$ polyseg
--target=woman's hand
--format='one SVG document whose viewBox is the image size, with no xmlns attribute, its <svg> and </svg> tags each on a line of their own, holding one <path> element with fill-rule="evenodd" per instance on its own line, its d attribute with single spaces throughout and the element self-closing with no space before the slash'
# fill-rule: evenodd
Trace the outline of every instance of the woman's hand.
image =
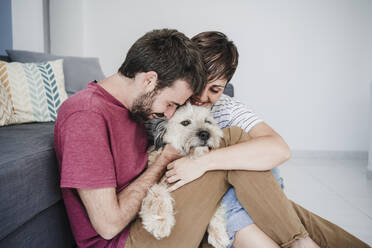
<svg viewBox="0 0 372 248">
<path fill-rule="evenodd" d="M 198 159 L 191 159 L 187 157 L 183 157 L 168 164 L 167 169 L 166 175 L 168 183 L 176 183 L 170 187 L 168 191 L 173 191 L 186 184 L 202 176 L 206 171 L 205 166 L 200 164 Z"/>
</svg>

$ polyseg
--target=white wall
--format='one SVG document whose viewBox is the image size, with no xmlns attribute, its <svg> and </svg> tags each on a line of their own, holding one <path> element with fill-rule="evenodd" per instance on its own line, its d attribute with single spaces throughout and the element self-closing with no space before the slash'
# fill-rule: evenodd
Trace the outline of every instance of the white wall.
<svg viewBox="0 0 372 248">
<path fill-rule="evenodd" d="M 178 29 L 189 36 L 208 30 L 218 30 L 224 32 L 237 44 L 240 54 L 239 68 L 232 81 L 236 87 L 236 97 L 250 106 L 281 134 L 294 150 L 326 150 L 367 151 L 369 146 L 368 121 L 368 85 L 372 80 L 372 0 L 245 0 L 227 1 L 223 0 L 205 1 L 194 0 L 184 1 L 163 0 L 163 1 L 76 0 L 77 9 L 69 12 L 64 11 L 64 16 L 58 22 L 66 20 L 68 24 L 59 30 L 51 30 L 55 33 L 61 32 L 64 38 L 56 39 L 54 46 L 59 47 L 58 54 L 69 54 L 74 51 L 85 56 L 99 56 L 105 75 L 113 74 L 120 65 L 125 57 L 126 52 L 134 41 L 146 32 L 152 29 L 165 27 Z M 70 19 L 75 20 L 76 29 L 73 33 L 66 32 Z M 71 7 L 72 1 L 66 1 Z M 79 23 L 80 18 L 84 23 Z"/>
<path fill-rule="evenodd" d="M 51 53 L 55 54 L 77 56 L 83 56 L 86 54 L 85 49 L 86 45 L 85 34 L 85 28 L 86 24 L 89 24 L 83 11 L 83 2 L 80 0 L 50 0 L 50 29 L 51 49 Z"/>
<path fill-rule="evenodd" d="M 372 81 L 370 84 L 370 99 L 369 116 L 369 135 L 370 141 L 369 146 L 368 163 L 367 170 L 368 168 L 367 174 L 370 179 L 372 179 Z"/>
<path fill-rule="evenodd" d="M 12 0 L 12 21 L 13 43 L 13 49 L 23 50 L 27 50 L 40 52 L 44 52 L 45 50 L 44 23 L 43 0 Z"/>
</svg>

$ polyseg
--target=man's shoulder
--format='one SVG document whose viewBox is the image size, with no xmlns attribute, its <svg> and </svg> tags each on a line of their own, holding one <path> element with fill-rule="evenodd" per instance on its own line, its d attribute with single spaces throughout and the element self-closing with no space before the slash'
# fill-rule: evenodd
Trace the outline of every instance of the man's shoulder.
<svg viewBox="0 0 372 248">
<path fill-rule="evenodd" d="M 67 119 L 71 116 L 75 114 L 82 113 L 89 113 L 102 114 L 103 110 L 102 109 L 102 101 L 104 101 L 103 97 L 94 89 L 88 87 L 83 90 L 73 95 L 66 100 L 61 106 L 58 111 L 57 123 L 63 121 Z"/>
</svg>

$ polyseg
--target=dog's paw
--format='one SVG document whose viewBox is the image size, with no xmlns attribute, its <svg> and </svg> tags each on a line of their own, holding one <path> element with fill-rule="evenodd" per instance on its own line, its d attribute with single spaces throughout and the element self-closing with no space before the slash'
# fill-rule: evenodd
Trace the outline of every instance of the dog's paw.
<svg viewBox="0 0 372 248">
<path fill-rule="evenodd" d="M 217 210 L 211 220 L 208 227 L 208 243 L 210 243 L 213 247 L 218 248 L 225 248 L 229 246 L 230 244 L 229 236 L 228 236 L 226 224 L 226 218 L 225 216 L 226 212 L 224 207 L 221 203 L 219 207 Z"/>
<path fill-rule="evenodd" d="M 153 235 L 157 240 L 170 236 L 171 230 L 175 223 L 174 211 L 173 206 L 173 200 L 164 183 L 153 185 L 149 190 L 147 196 L 143 199 L 141 210 L 139 214 L 142 219 L 142 223 L 145 229 Z"/>
</svg>

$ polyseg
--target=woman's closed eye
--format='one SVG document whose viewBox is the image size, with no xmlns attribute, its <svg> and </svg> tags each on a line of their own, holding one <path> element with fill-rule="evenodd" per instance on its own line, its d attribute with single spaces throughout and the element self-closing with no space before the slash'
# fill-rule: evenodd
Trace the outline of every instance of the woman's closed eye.
<svg viewBox="0 0 372 248">
<path fill-rule="evenodd" d="M 220 91 L 224 89 L 224 87 L 212 87 L 209 89 L 212 93 L 216 94 L 220 92 Z"/>
</svg>

